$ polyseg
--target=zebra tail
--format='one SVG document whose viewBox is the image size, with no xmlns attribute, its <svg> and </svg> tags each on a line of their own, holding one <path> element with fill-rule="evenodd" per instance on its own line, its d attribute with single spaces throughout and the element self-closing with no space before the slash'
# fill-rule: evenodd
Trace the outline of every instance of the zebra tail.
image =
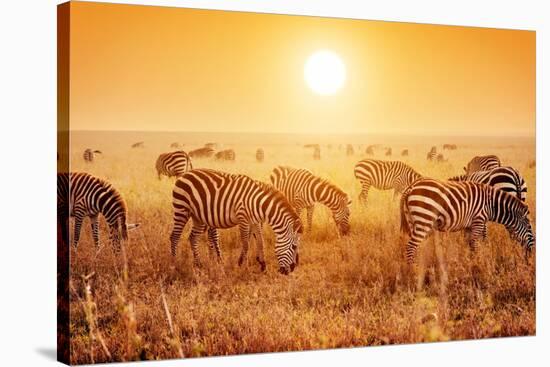
<svg viewBox="0 0 550 367">
<path fill-rule="evenodd" d="M 128 230 L 125 216 L 124 216 L 119 219 L 120 223 L 120 225 L 121 235 L 123 240 L 126 241 L 128 240 Z"/>
<path fill-rule="evenodd" d="M 409 222 L 407 221 L 408 214 L 407 210 L 405 206 L 410 190 L 406 189 L 403 193 L 401 197 L 400 204 L 400 229 L 401 233 L 406 234 L 410 234 Z"/>
</svg>

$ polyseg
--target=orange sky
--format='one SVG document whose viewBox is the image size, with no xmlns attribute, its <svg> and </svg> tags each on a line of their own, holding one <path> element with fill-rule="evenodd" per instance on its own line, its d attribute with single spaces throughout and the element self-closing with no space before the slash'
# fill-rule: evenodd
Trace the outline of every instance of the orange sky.
<svg viewBox="0 0 550 367">
<path fill-rule="evenodd" d="M 427 25 L 373 21 L 199 10 L 178 8 L 73 2 L 71 6 L 71 128 L 77 130 L 259 131 L 321 133 L 342 132 L 483 135 L 533 135 L 535 130 L 535 32 Z M 333 96 L 321 96 L 312 92 L 304 82 L 303 67 L 308 56 L 320 49 L 329 49 L 340 55 L 347 68 L 347 81 L 343 88 Z"/>
</svg>

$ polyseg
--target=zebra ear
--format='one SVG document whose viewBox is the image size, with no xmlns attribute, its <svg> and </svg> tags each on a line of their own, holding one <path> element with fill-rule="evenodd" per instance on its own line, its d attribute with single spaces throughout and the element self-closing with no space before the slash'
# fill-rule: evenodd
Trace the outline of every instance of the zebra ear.
<svg viewBox="0 0 550 367">
<path fill-rule="evenodd" d="M 348 198 L 347 205 L 350 206 L 351 206 L 352 202 L 351 198 Z"/>
<path fill-rule="evenodd" d="M 467 168 L 465 167 L 463 167 L 464 172 L 467 172 Z"/>
</svg>

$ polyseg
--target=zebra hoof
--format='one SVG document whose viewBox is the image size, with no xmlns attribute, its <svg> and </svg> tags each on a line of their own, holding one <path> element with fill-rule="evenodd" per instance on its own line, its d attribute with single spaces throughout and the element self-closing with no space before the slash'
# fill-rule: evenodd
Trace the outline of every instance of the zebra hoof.
<svg viewBox="0 0 550 367">
<path fill-rule="evenodd" d="M 289 273 L 289 272 L 288 268 L 284 267 L 280 267 L 279 270 L 280 273 L 284 275 L 288 275 Z"/>
<path fill-rule="evenodd" d="M 266 268 L 266 262 L 259 259 L 261 258 L 257 257 L 256 256 L 256 261 L 260 264 L 260 268 L 262 272 L 265 272 Z"/>
<path fill-rule="evenodd" d="M 242 255 L 239 257 L 238 264 L 239 267 L 242 266 L 243 262 L 244 264 L 244 258 Z"/>
</svg>

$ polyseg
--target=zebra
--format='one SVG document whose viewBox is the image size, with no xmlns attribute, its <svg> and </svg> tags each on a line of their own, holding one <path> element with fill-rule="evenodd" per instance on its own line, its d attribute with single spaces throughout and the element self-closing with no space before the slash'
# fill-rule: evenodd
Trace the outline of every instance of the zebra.
<svg viewBox="0 0 550 367">
<path fill-rule="evenodd" d="M 401 156 L 406 157 L 404 156 L 409 156 L 409 151 L 408 149 L 404 149 L 403 151 L 402 149 Z"/>
<path fill-rule="evenodd" d="M 127 224 L 127 206 L 119 191 L 106 181 L 87 173 L 79 172 L 57 173 L 57 202 L 58 218 L 61 228 L 61 232 L 64 239 L 68 239 L 69 217 L 75 217 L 73 245 L 77 249 L 84 217 L 90 217 L 91 223 L 93 240 L 96 248 L 99 248 L 99 214 L 103 215 L 109 225 L 111 241 L 115 250 L 120 251 L 121 242 L 128 239 L 127 231 L 137 228 L 140 224 Z"/>
<path fill-rule="evenodd" d="M 394 198 L 401 193 L 412 183 L 422 177 L 421 175 L 408 165 L 400 161 L 383 161 L 371 159 L 366 159 L 357 163 L 354 170 L 355 177 L 360 181 L 362 188 L 359 198 L 359 200 L 366 204 L 369 190 L 371 186 L 381 190 L 385 190 L 394 189 Z"/>
<path fill-rule="evenodd" d="M 88 162 L 89 163 L 93 162 L 95 153 L 96 154 L 101 154 L 103 153 L 99 150 L 93 150 L 88 148 L 84 151 L 83 156 L 84 161 Z"/>
<path fill-rule="evenodd" d="M 215 149 L 218 147 L 218 144 L 213 142 L 209 142 L 211 143 L 207 143 L 203 146 L 206 148 L 210 148 L 214 150 Z"/>
<path fill-rule="evenodd" d="M 214 149 L 213 149 L 209 147 L 202 147 L 204 148 L 199 148 L 188 152 L 188 155 L 192 158 L 207 158 L 211 157 L 214 153 Z"/>
<path fill-rule="evenodd" d="M 185 151 L 180 150 L 176 151 L 165 153 L 160 154 L 156 161 L 156 169 L 159 181 L 161 179 L 161 175 L 164 175 L 168 177 L 179 177 L 189 170 L 193 169 L 191 159 Z"/>
<path fill-rule="evenodd" d="M 313 158 L 315 160 L 320 160 L 321 158 L 320 147 L 316 147 L 315 149 L 314 147 Z"/>
<path fill-rule="evenodd" d="M 374 150 L 375 146 L 373 145 L 369 145 L 366 150 L 366 154 L 369 155 L 374 155 Z"/>
<path fill-rule="evenodd" d="M 392 154 L 392 148 L 390 147 L 386 149 L 385 156 L 391 156 Z"/>
<path fill-rule="evenodd" d="M 455 150 L 457 149 L 457 145 L 455 144 L 444 144 L 443 146 L 443 150 Z"/>
<path fill-rule="evenodd" d="M 470 232 L 469 246 L 474 252 L 478 241 L 487 237 L 487 222 L 494 222 L 502 224 L 506 227 L 512 238 L 519 242 L 525 249 L 526 258 L 535 243 L 535 237 L 528 217 L 529 211 L 527 205 L 513 195 L 488 185 L 471 182 L 443 182 L 431 179 L 423 179 L 417 181 L 408 188 L 401 198 L 400 210 L 401 216 L 401 231 L 410 237 L 406 249 L 406 259 L 409 264 L 414 264 L 417 247 L 435 230 L 442 232 L 451 232 L 466 230 Z"/>
<path fill-rule="evenodd" d="M 131 148 L 144 148 L 144 143 L 142 140 L 141 142 L 137 142 L 131 145 Z"/>
<path fill-rule="evenodd" d="M 489 185 L 514 195 L 523 202 L 526 202 L 527 190 L 527 186 L 525 181 L 518 171 L 511 167 L 501 166 L 488 171 L 478 171 L 473 173 L 456 176 L 449 178 L 449 181 L 470 181 Z"/>
<path fill-rule="evenodd" d="M 284 166 L 279 166 L 274 168 L 270 176 L 270 180 L 274 187 L 282 192 L 286 197 L 299 215 L 305 207 L 307 211 L 307 228 L 311 231 L 314 206 L 314 204 L 318 202 L 328 207 L 331 211 L 340 234 L 344 236 L 349 234 L 350 228 L 349 221 L 351 200 L 349 199 L 348 195 L 335 185 L 324 179 L 316 176 L 306 169 L 300 169 Z"/>
<path fill-rule="evenodd" d="M 435 160 L 437 153 L 437 148 L 434 146 L 432 146 L 432 147 L 428 153 L 427 154 L 427 159 L 428 161 L 432 161 Z"/>
<path fill-rule="evenodd" d="M 470 160 L 464 169 L 465 173 L 468 174 L 478 171 L 483 171 L 490 170 L 497 167 L 501 167 L 501 162 L 499 158 L 495 155 L 488 155 L 484 156 L 476 156 Z"/>
<path fill-rule="evenodd" d="M 177 142 L 173 142 L 172 144 L 171 142 L 170 148 L 176 148 L 176 149 L 180 148 L 180 144 Z"/>
<path fill-rule="evenodd" d="M 198 237 L 208 229 L 209 245 L 215 249 L 220 261 L 219 240 L 217 230 L 239 226 L 242 249 L 239 265 L 243 263 L 247 253 L 250 233 L 261 238 L 261 225 L 265 220 L 272 228 L 276 237 L 275 251 L 279 265 L 279 271 L 285 275 L 294 270 L 298 263 L 298 249 L 300 234 L 304 231 L 299 217 L 281 192 L 271 186 L 244 175 L 232 174 L 209 169 L 196 169 L 186 173 L 177 179 L 173 191 L 173 206 L 174 210 L 173 227 L 170 238 L 172 255 L 175 256 L 177 248 L 183 229 L 190 218 L 194 221 L 189 239 L 196 267 L 201 267 L 198 250 Z M 258 249 L 257 260 L 264 271 L 265 263 L 261 241 L 257 241 Z"/>
<path fill-rule="evenodd" d="M 256 161 L 259 162 L 263 162 L 265 157 L 264 150 L 262 148 L 258 148 L 256 152 Z"/>
<path fill-rule="evenodd" d="M 215 155 L 215 159 L 220 160 L 234 161 L 235 159 L 235 153 L 233 149 L 226 149 L 228 150 L 223 150 L 216 153 Z"/>
<path fill-rule="evenodd" d="M 351 156 L 354 155 L 354 149 L 352 144 L 347 144 L 346 149 L 346 154 L 347 156 Z"/>
<path fill-rule="evenodd" d="M 438 153 L 440 154 L 437 154 L 436 159 L 435 157 L 436 162 L 441 163 L 445 162 L 449 159 L 445 159 L 444 155 L 442 153 Z"/>
</svg>

